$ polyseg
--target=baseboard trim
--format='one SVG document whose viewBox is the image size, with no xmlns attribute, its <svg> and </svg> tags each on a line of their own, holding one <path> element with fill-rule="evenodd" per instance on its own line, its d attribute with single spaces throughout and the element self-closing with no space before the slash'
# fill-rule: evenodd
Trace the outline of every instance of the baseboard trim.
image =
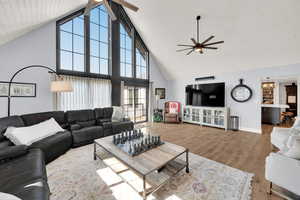
<svg viewBox="0 0 300 200">
<path fill-rule="evenodd" d="M 260 134 L 262 133 L 261 129 L 257 129 L 244 127 L 240 127 L 241 132 L 242 131 L 249 132 L 253 133 Z"/>
</svg>

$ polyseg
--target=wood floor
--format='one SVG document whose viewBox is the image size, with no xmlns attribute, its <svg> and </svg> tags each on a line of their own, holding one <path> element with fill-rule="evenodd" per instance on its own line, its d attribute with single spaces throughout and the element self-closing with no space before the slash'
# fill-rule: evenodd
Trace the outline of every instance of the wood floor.
<svg viewBox="0 0 300 200">
<path fill-rule="evenodd" d="M 264 173 L 265 159 L 271 151 L 270 136 L 273 126 L 263 125 L 263 134 L 258 134 L 239 131 L 239 132 L 228 131 L 226 132 L 221 129 L 212 128 L 189 124 L 171 124 L 155 123 L 151 124 L 149 123 L 145 125 L 153 132 L 160 134 L 163 140 L 177 144 L 189 148 L 190 152 L 194 153 L 212 160 L 255 174 L 252 186 L 253 186 L 252 200 L 277 200 L 282 199 L 275 195 L 268 195 L 267 191 L 269 184 L 264 177 Z"/>
</svg>

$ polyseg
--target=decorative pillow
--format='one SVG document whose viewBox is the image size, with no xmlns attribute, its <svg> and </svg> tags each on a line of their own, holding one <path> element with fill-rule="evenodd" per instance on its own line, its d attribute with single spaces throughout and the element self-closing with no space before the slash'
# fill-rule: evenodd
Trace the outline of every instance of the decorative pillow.
<svg viewBox="0 0 300 200">
<path fill-rule="evenodd" d="M 296 119 L 292 127 L 292 129 L 296 129 L 300 130 L 300 118 L 298 117 L 294 118 Z"/>
<path fill-rule="evenodd" d="M 0 199 L 3 200 L 21 200 L 21 199 L 11 194 L 5 193 L 0 192 Z"/>
<path fill-rule="evenodd" d="M 288 157 L 300 160 L 300 139 L 295 139 L 292 147 L 285 152 L 283 154 Z"/>
<path fill-rule="evenodd" d="M 50 119 L 35 125 L 26 127 L 17 128 L 13 127 L 9 127 L 5 133 L 4 136 L 5 136 L 12 142 L 16 145 L 25 145 L 29 146 L 35 142 L 36 142 L 45 138 L 56 134 L 56 133 L 64 131 L 60 126 L 55 120 L 56 119 L 52 118 Z"/>
<path fill-rule="evenodd" d="M 300 135 L 293 135 L 289 136 L 289 137 L 287 141 L 286 145 L 288 149 L 292 148 L 295 142 L 295 141 L 299 139 L 300 141 Z"/>
<path fill-rule="evenodd" d="M 113 109 L 112 120 L 114 122 L 119 122 L 123 121 L 124 117 L 125 117 L 124 115 L 123 108 L 121 107 L 115 107 L 114 105 Z"/>
</svg>

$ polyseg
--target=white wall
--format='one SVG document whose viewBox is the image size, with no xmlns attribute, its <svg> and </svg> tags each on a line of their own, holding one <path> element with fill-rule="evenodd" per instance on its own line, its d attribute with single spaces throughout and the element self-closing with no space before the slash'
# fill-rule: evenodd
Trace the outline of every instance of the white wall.
<svg viewBox="0 0 300 200">
<path fill-rule="evenodd" d="M 10 77 L 19 69 L 23 67 L 36 64 L 43 65 L 56 69 L 56 22 L 52 22 L 42 27 L 0 47 L 0 81 L 9 81 Z M 21 82 L 30 82 L 37 83 L 37 98 L 13 98 L 11 105 L 11 114 L 13 115 L 38 112 L 49 111 L 53 110 L 53 97 L 50 91 L 50 77 L 46 70 L 42 69 L 31 69 L 19 74 L 14 81 Z M 158 87 L 167 88 L 168 81 L 165 78 L 160 72 L 159 65 L 152 56 L 150 59 L 150 75 L 151 79 L 154 83 L 154 87 Z M 7 116 L 7 98 L 0 97 L 0 117 Z"/>
<path fill-rule="evenodd" d="M 171 93 L 171 98 L 176 99 L 185 105 L 185 86 L 189 84 L 198 84 L 214 82 L 225 82 L 226 86 L 226 104 L 230 109 L 232 115 L 238 115 L 240 118 L 240 126 L 242 130 L 259 133 L 261 132 L 261 82 L 262 78 L 276 76 L 293 76 L 300 77 L 300 64 L 295 64 L 293 65 L 285 66 L 259 69 L 248 71 L 244 71 L 232 73 L 216 74 L 216 79 L 212 81 L 202 81 L 196 83 L 194 80 L 198 77 L 191 77 L 188 79 L 179 79 L 170 81 L 169 85 Z M 253 96 L 251 100 L 245 103 L 237 103 L 230 97 L 230 93 L 233 87 L 238 84 L 240 78 L 244 78 L 244 83 L 248 85 L 253 91 Z M 201 78 L 201 75 L 197 76 Z"/>
<path fill-rule="evenodd" d="M 150 81 L 153 82 L 153 90 L 155 90 L 155 88 L 166 88 L 166 99 L 164 100 L 160 100 L 159 103 L 159 108 L 163 109 L 164 102 L 166 102 L 169 98 L 170 100 L 170 92 L 168 88 L 168 81 L 167 79 L 161 71 L 161 68 L 159 64 L 154 57 L 150 55 Z M 153 102 L 153 108 L 156 108 L 156 103 L 157 102 Z M 153 100 L 155 101 L 155 99 Z"/>
<path fill-rule="evenodd" d="M 0 81 L 8 81 L 17 70 L 23 67 L 36 64 L 43 65 L 54 68 L 55 70 L 56 60 L 56 33 L 55 35 L 56 27 L 55 22 L 54 22 L 42 27 L 0 47 Z M 19 82 L 28 82 L 37 83 L 37 98 L 12 98 L 11 107 L 11 115 L 45 111 L 53 110 L 52 99 L 52 95 L 50 92 L 50 77 L 46 69 L 30 69 L 29 70 L 22 72 L 18 75 L 14 81 Z M 0 117 L 7 116 L 7 98 L 0 97 Z"/>
</svg>

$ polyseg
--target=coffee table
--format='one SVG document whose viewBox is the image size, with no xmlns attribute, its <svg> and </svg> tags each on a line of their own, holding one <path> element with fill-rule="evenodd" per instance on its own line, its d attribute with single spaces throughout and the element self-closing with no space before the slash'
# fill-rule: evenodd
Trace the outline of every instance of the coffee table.
<svg viewBox="0 0 300 200">
<path fill-rule="evenodd" d="M 107 153 L 111 155 L 137 174 L 143 181 L 143 190 L 139 191 L 134 187 L 125 179 L 121 176 L 119 176 L 122 180 L 127 183 L 146 200 L 148 195 L 149 195 L 156 191 L 170 180 L 174 176 L 182 170 L 186 168 L 186 173 L 189 173 L 189 149 L 171 143 L 165 142 L 165 144 L 133 157 L 129 155 L 113 144 L 113 136 L 102 138 L 94 141 L 94 160 L 99 159 L 104 160 L 98 152 L 99 148 Z M 115 171 L 109 165 L 105 165 L 111 169 L 117 174 L 119 173 Z M 185 153 L 185 161 L 179 158 L 184 155 Z M 150 188 L 146 188 L 146 183 L 150 185 Z"/>
</svg>

